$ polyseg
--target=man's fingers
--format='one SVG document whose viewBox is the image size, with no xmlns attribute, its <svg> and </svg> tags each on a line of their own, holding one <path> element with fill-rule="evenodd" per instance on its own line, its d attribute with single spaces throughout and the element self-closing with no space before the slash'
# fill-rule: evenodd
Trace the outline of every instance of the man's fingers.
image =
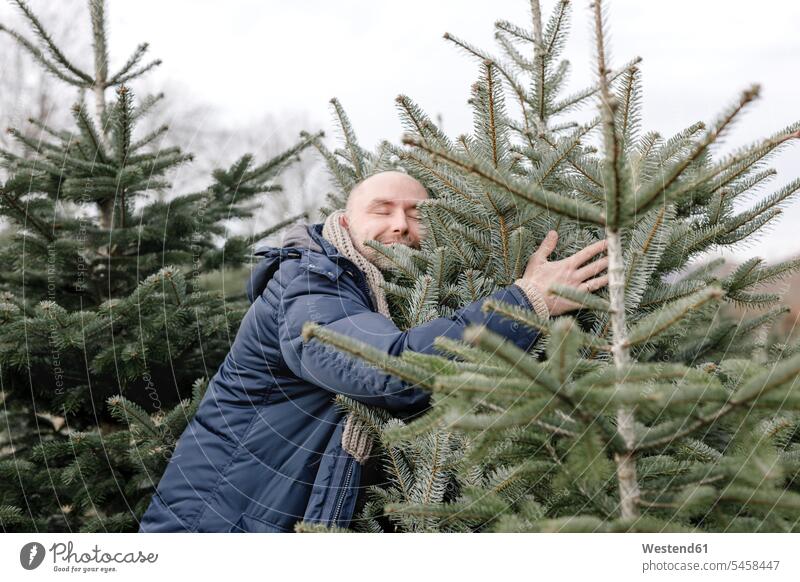
<svg viewBox="0 0 800 582">
<path fill-rule="evenodd" d="M 585 291 L 589 292 L 593 292 L 598 290 L 604 287 L 608 284 L 608 275 L 604 275 L 587 281 L 581 284 L 581 286 Z"/>
<path fill-rule="evenodd" d="M 607 239 L 603 239 L 592 244 L 572 255 L 572 259 L 574 260 L 576 265 L 582 265 L 601 252 L 605 251 L 607 247 Z"/>
<path fill-rule="evenodd" d="M 537 261 L 541 262 L 545 262 L 555 249 L 558 241 L 558 235 L 556 231 L 552 230 L 551 229 L 545 237 L 542 242 L 532 256 L 536 258 Z"/>
<path fill-rule="evenodd" d="M 603 257 L 577 270 L 576 274 L 580 281 L 583 281 L 600 273 L 605 270 L 608 266 L 609 261 L 608 257 Z"/>
</svg>

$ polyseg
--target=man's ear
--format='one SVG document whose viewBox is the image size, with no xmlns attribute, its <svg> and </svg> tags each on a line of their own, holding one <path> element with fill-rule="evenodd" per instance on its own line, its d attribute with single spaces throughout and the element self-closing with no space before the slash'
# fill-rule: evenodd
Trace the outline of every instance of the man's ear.
<svg viewBox="0 0 800 582">
<path fill-rule="evenodd" d="M 349 230 L 349 224 L 347 215 L 343 213 L 339 218 L 340 225 L 344 228 Z"/>
</svg>

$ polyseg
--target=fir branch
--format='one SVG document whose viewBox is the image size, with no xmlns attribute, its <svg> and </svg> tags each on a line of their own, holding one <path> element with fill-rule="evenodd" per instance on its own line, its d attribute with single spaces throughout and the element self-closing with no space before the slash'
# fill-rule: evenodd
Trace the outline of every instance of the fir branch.
<svg viewBox="0 0 800 582">
<path fill-rule="evenodd" d="M 12 0 L 18 7 L 24 15 L 37 35 L 50 53 L 57 63 L 61 64 L 64 68 L 86 83 L 92 83 L 92 78 L 70 62 L 64 55 L 44 28 L 42 24 L 23 0 Z"/>
<path fill-rule="evenodd" d="M 116 86 L 124 84 L 143 75 L 156 67 L 161 65 L 162 63 L 161 59 L 157 59 L 127 74 L 106 82 L 106 87 Z"/>
<path fill-rule="evenodd" d="M 34 227 L 47 241 L 52 242 L 56 240 L 54 233 L 49 229 L 35 216 L 24 208 L 17 197 L 13 196 L 12 192 L 8 191 L 3 187 L 0 187 L 0 195 L 8 207 L 15 211 L 19 217 L 23 228 L 29 221 Z"/>
<path fill-rule="evenodd" d="M 554 211 L 579 221 L 587 221 L 594 224 L 604 225 L 604 218 L 601 212 L 595 207 L 581 201 L 567 198 L 531 185 L 520 183 L 516 179 L 504 176 L 496 170 L 477 160 L 468 161 L 461 155 L 442 151 L 431 147 L 415 138 L 406 136 L 403 140 L 405 144 L 420 148 L 430 154 L 509 192 L 514 195 L 541 208 Z"/>
<path fill-rule="evenodd" d="M 549 113 L 552 116 L 565 112 L 581 103 L 590 97 L 594 96 L 600 89 L 599 83 L 568 97 L 552 106 Z M 619 77 L 631 68 L 636 66 L 642 61 L 641 57 L 636 57 L 617 71 L 608 70 L 607 75 L 608 83 L 611 84 Z"/>
<path fill-rule="evenodd" d="M 641 319 L 631 329 L 625 342 L 626 347 L 634 346 L 644 342 L 650 341 L 655 337 L 669 329 L 682 319 L 706 303 L 723 297 L 721 287 L 710 285 L 686 297 L 675 301 Z"/>
<path fill-rule="evenodd" d="M 635 193 L 635 214 L 646 212 L 663 196 L 668 203 L 676 194 L 676 189 L 669 189 L 673 184 L 693 162 L 699 158 L 706 150 L 728 127 L 743 109 L 759 95 L 759 85 L 753 85 L 747 90 L 743 92 L 739 100 L 725 112 L 710 131 L 693 148 L 689 154 L 681 159 L 656 178 Z"/>
<path fill-rule="evenodd" d="M 329 101 L 332 105 L 341 131 L 344 137 L 346 146 L 349 152 L 349 160 L 354 170 L 356 179 L 361 181 L 367 177 L 365 168 L 363 164 L 361 151 L 358 145 L 356 137 L 349 119 L 337 98 L 334 98 Z"/>
<path fill-rule="evenodd" d="M 5 32 L 8 34 L 38 62 L 49 72 L 58 78 L 73 86 L 86 88 L 91 85 L 90 81 L 86 81 L 79 77 L 71 77 L 59 70 L 55 64 L 47 59 L 43 53 L 34 45 L 24 37 L 15 31 L 7 28 L 0 23 L 0 32 Z"/>
</svg>

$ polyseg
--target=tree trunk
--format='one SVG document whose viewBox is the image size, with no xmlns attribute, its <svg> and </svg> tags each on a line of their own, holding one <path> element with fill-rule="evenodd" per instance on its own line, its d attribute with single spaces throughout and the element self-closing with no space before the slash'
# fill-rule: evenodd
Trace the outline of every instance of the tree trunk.
<svg viewBox="0 0 800 582">
<path fill-rule="evenodd" d="M 625 305 L 625 272 L 620 234 L 619 230 L 607 231 L 609 265 L 608 269 L 611 312 L 612 336 L 612 353 L 617 373 L 618 382 L 622 380 L 626 369 L 631 361 L 627 340 Z M 635 456 L 628 452 L 615 454 L 619 486 L 621 517 L 625 519 L 636 518 L 638 514 L 638 503 L 640 494 L 636 474 Z M 617 411 L 617 429 L 629 451 L 633 449 L 635 442 L 634 412 L 628 407 L 620 407 Z"/>
</svg>

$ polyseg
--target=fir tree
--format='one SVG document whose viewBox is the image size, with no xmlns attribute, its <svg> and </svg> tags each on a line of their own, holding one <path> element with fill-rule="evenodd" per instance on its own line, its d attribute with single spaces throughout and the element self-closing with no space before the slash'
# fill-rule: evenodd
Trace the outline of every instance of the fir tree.
<svg viewBox="0 0 800 582">
<path fill-rule="evenodd" d="M 309 322 L 305 329 L 307 341 L 323 341 L 433 393 L 433 410 L 409 423 L 341 396 L 340 405 L 358 416 L 380 445 L 381 462 L 391 484 L 372 488 L 368 504 L 351 526 L 360 531 L 383 531 L 376 517 L 387 514 L 401 531 L 794 531 L 800 527 L 800 346 L 780 346 L 769 352 L 759 331 L 784 312 L 779 296 L 759 289 L 799 268 L 800 258 L 770 265 L 754 257 L 723 277 L 721 259 L 702 264 L 703 255 L 757 235 L 800 190 L 800 180 L 780 187 L 747 210 L 737 211 L 734 202 L 764 187 L 776 172 L 765 166 L 772 154 L 800 134 L 799 122 L 749 146 L 721 156 L 715 145 L 759 93 L 757 85 L 747 89 L 712 124 L 697 123 L 669 138 L 641 129 L 640 59 L 610 69 L 602 4 L 594 2 L 597 83 L 573 95 L 562 95 L 569 64 L 561 58 L 569 23 L 570 1 L 560 0 L 545 23 L 537 0 L 531 0 L 532 30 L 502 20 L 495 24 L 500 60 L 447 33 L 444 37 L 478 60 L 481 73 L 470 98 L 475 120 L 472 134 L 450 139 L 410 98 L 401 95 L 396 102 L 408 131 L 402 147 L 383 142 L 374 154 L 361 149 L 339 104 L 334 102 L 346 145 L 331 153 L 316 140 L 339 189 L 328 197 L 331 207 L 341 206 L 352 184 L 371 173 L 397 166 L 423 182 L 432 198 L 420 204 L 427 235 L 420 250 L 369 243 L 394 263 L 386 284 L 399 328 L 409 328 L 452 311 L 517 279 L 548 229 L 560 234 L 554 258 L 563 258 L 599 238 L 608 238 L 609 288 L 594 294 L 561 287 L 555 293 L 580 305 L 578 312 L 544 321 L 531 312 L 495 302 L 485 307 L 543 333 L 535 349 L 527 354 L 485 329 L 468 329 L 462 341 L 436 340 L 442 357 L 410 353 L 395 358 Z M 597 103 L 598 117 L 589 123 L 573 123 L 566 115 L 591 100 Z M 749 317 L 735 321 L 721 315 L 726 303 L 748 308 Z"/>
<path fill-rule="evenodd" d="M 176 147 L 159 147 L 167 126 L 142 135 L 138 128 L 163 95 L 136 100 L 130 84 L 161 62 L 145 60 L 148 44 L 141 44 L 119 70 L 110 69 L 103 0 L 89 0 L 94 70 L 82 70 L 62 51 L 24 0 L 15 1 L 30 26 L 32 37 L 0 25 L 43 68 L 77 92 L 78 99 L 72 108 L 73 128 L 49 127 L 43 120 L 30 119 L 30 128 L 8 130 L 24 153 L 0 152 L 5 179 L 0 182 L 0 212 L 10 225 L 9 239 L 0 252 L 4 268 L 0 274 L 0 374 L 4 431 L 0 456 L 0 526 L 6 531 L 135 531 L 176 442 L 202 395 L 207 375 L 221 363 L 248 304 L 243 293 L 226 297 L 203 288 L 200 275 L 223 266 L 240 266 L 250 262 L 251 237 L 227 235 L 227 220 L 249 218 L 263 194 L 279 192 L 278 175 L 309 143 L 309 138 L 261 165 L 246 154 L 229 168 L 216 170 L 207 188 L 197 192 L 171 193 L 168 174 L 193 158 Z M 292 216 L 256 235 L 259 240 L 299 218 Z"/>
</svg>

